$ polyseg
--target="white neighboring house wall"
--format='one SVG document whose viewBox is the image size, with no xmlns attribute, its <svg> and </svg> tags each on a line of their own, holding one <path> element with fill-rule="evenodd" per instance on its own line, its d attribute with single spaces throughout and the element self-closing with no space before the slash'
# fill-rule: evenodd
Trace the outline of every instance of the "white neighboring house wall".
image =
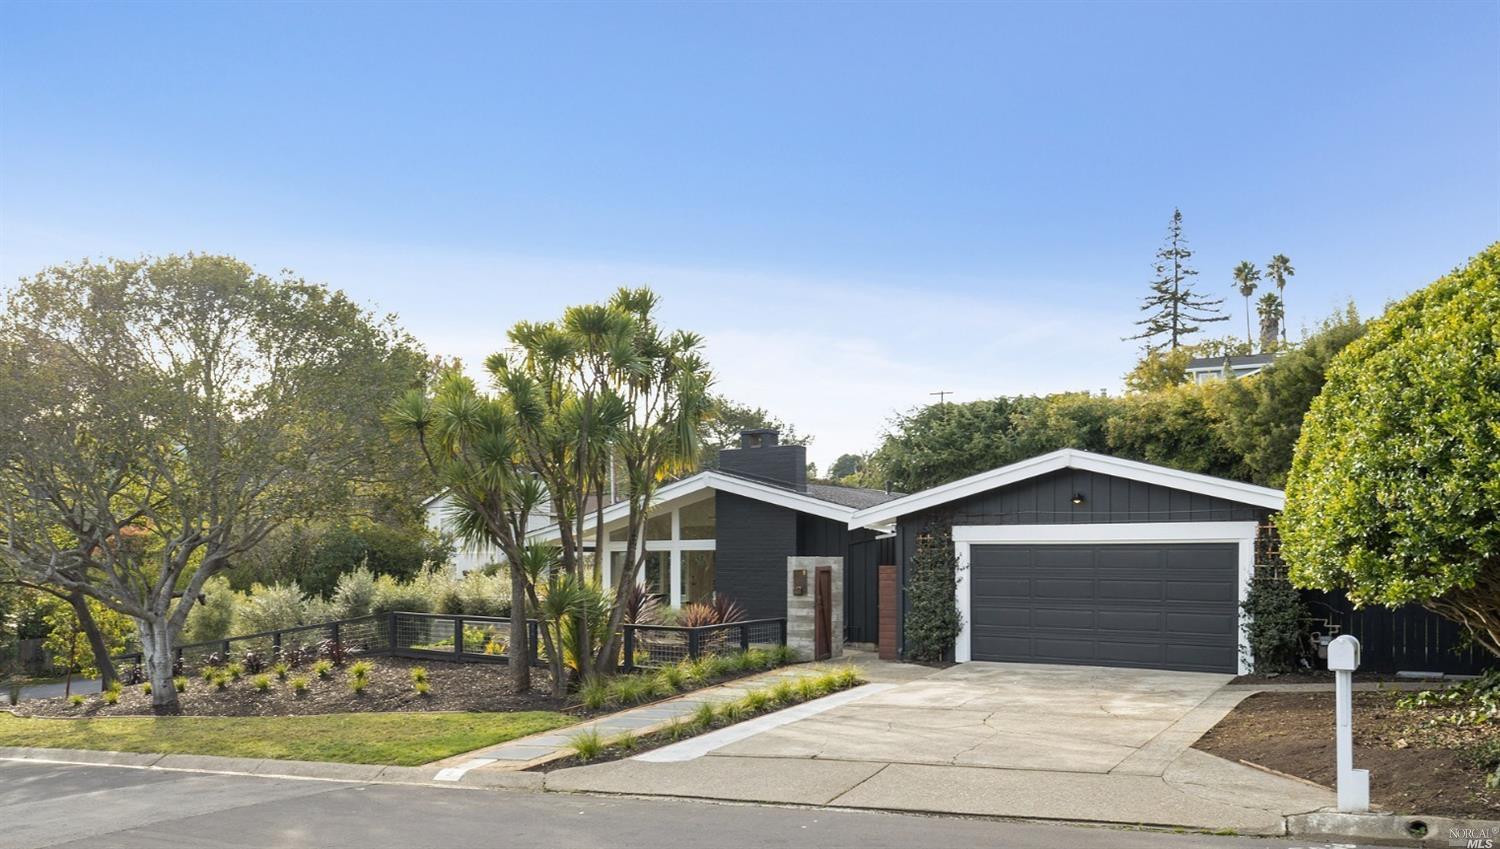
<svg viewBox="0 0 1500 849">
<path fill-rule="evenodd" d="M 492 563 L 504 563 L 504 557 L 495 547 L 486 544 L 474 545 L 461 540 L 455 540 L 455 550 L 452 560 L 456 573 L 461 576 L 471 571 L 480 570 Z M 453 533 L 450 519 L 451 501 L 445 492 L 428 499 L 424 506 L 427 527 L 439 533 Z M 529 518 L 527 531 L 528 535 L 552 524 L 553 518 L 550 502 L 544 502 L 536 513 Z"/>
<path fill-rule="evenodd" d="M 1184 370 L 1191 378 L 1196 385 L 1224 379 L 1225 375 L 1222 367 L 1188 369 Z M 1251 365 L 1232 367 L 1230 371 L 1230 376 L 1235 379 L 1247 377 L 1258 373 L 1265 368 L 1264 364 Z"/>
</svg>

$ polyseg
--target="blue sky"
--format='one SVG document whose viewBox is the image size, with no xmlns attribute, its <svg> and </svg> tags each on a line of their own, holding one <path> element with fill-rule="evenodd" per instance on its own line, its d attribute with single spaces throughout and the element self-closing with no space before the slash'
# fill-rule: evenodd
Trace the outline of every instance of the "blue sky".
<svg viewBox="0 0 1500 849">
<path fill-rule="evenodd" d="M 56 261 L 194 250 L 233 253 L 269 271 L 288 267 L 399 316 L 432 350 L 477 362 L 518 318 L 544 318 L 626 283 L 658 287 L 671 323 L 703 332 L 726 394 L 770 409 L 815 435 L 814 460 L 873 447 L 887 418 L 945 388 L 962 400 L 1019 392 L 1119 388 L 1137 347 L 1125 341 L 1172 207 L 1182 207 L 1203 290 L 1229 296 L 1233 264 L 1286 252 L 1299 270 L 1286 294 L 1293 329 L 1354 300 L 1366 314 L 1452 268 L 1500 233 L 1500 4 L 722 4 L 422 5 L 268 4 L 120 5 L 0 4 L 0 280 L 8 282 Z M 1244 327 L 1238 298 L 1225 332 Z"/>
</svg>

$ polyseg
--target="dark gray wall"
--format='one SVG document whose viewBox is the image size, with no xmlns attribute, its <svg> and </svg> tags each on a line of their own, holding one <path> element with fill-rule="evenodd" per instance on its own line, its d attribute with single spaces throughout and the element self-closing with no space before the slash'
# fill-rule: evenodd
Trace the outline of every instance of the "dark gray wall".
<svg viewBox="0 0 1500 849">
<path fill-rule="evenodd" d="M 724 471 L 766 481 L 778 483 L 802 490 L 806 488 L 806 447 L 801 445 L 776 445 L 758 448 L 724 449 L 719 452 L 719 468 Z"/>
<path fill-rule="evenodd" d="M 726 492 L 717 492 L 716 497 L 716 526 L 715 589 L 740 603 L 750 618 L 784 617 L 786 613 L 787 558 L 798 553 L 798 512 Z"/>
<path fill-rule="evenodd" d="M 876 532 L 870 529 L 850 530 L 846 523 L 797 512 L 797 556 L 847 557 L 849 543 L 872 539 L 876 536 Z"/>
<path fill-rule="evenodd" d="M 1043 475 L 946 504 L 938 508 L 904 516 L 898 520 L 896 546 L 899 563 L 903 616 L 899 627 L 904 627 L 904 614 L 908 606 L 904 589 L 908 581 L 908 567 L 921 531 L 934 520 L 947 521 L 954 525 L 1008 525 L 1218 521 L 1262 521 L 1272 512 L 1258 507 L 1101 473 L 1067 469 Z M 1075 492 L 1085 495 L 1082 505 L 1071 504 Z"/>
</svg>

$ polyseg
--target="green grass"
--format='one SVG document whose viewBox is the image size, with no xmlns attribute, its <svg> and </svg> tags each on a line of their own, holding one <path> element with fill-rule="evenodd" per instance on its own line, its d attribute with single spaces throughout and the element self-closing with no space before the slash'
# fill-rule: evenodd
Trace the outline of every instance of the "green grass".
<svg viewBox="0 0 1500 849">
<path fill-rule="evenodd" d="M 20 718 L 0 711 L 0 746 L 78 749 L 402 765 L 420 765 L 471 750 L 571 724 L 572 718 L 551 711 L 508 713 L 360 713 L 283 717 L 132 717 L 80 719 Z"/>
</svg>

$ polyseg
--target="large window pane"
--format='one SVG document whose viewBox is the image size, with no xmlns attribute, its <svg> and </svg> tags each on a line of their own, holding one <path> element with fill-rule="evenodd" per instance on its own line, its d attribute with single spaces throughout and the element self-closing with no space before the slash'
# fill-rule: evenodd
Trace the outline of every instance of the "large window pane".
<svg viewBox="0 0 1500 849">
<path fill-rule="evenodd" d="M 670 559 L 671 553 L 667 551 L 648 551 L 643 567 L 644 583 L 647 592 L 669 600 L 670 584 Z"/>
<path fill-rule="evenodd" d="M 683 603 L 708 602 L 711 598 L 714 591 L 715 559 L 715 551 L 683 551 L 682 556 L 682 575 L 683 585 L 681 593 Z"/>
<path fill-rule="evenodd" d="M 681 540 L 703 540 L 715 538 L 715 498 L 711 496 L 706 499 L 683 507 L 680 511 L 680 524 Z"/>
<path fill-rule="evenodd" d="M 670 510 L 657 515 L 649 517 L 646 523 L 646 539 L 650 541 L 667 541 L 672 539 L 671 533 L 672 523 Z"/>
<path fill-rule="evenodd" d="M 628 524 L 621 524 L 619 527 L 607 532 L 609 541 L 614 542 L 626 542 L 628 537 Z"/>
</svg>

